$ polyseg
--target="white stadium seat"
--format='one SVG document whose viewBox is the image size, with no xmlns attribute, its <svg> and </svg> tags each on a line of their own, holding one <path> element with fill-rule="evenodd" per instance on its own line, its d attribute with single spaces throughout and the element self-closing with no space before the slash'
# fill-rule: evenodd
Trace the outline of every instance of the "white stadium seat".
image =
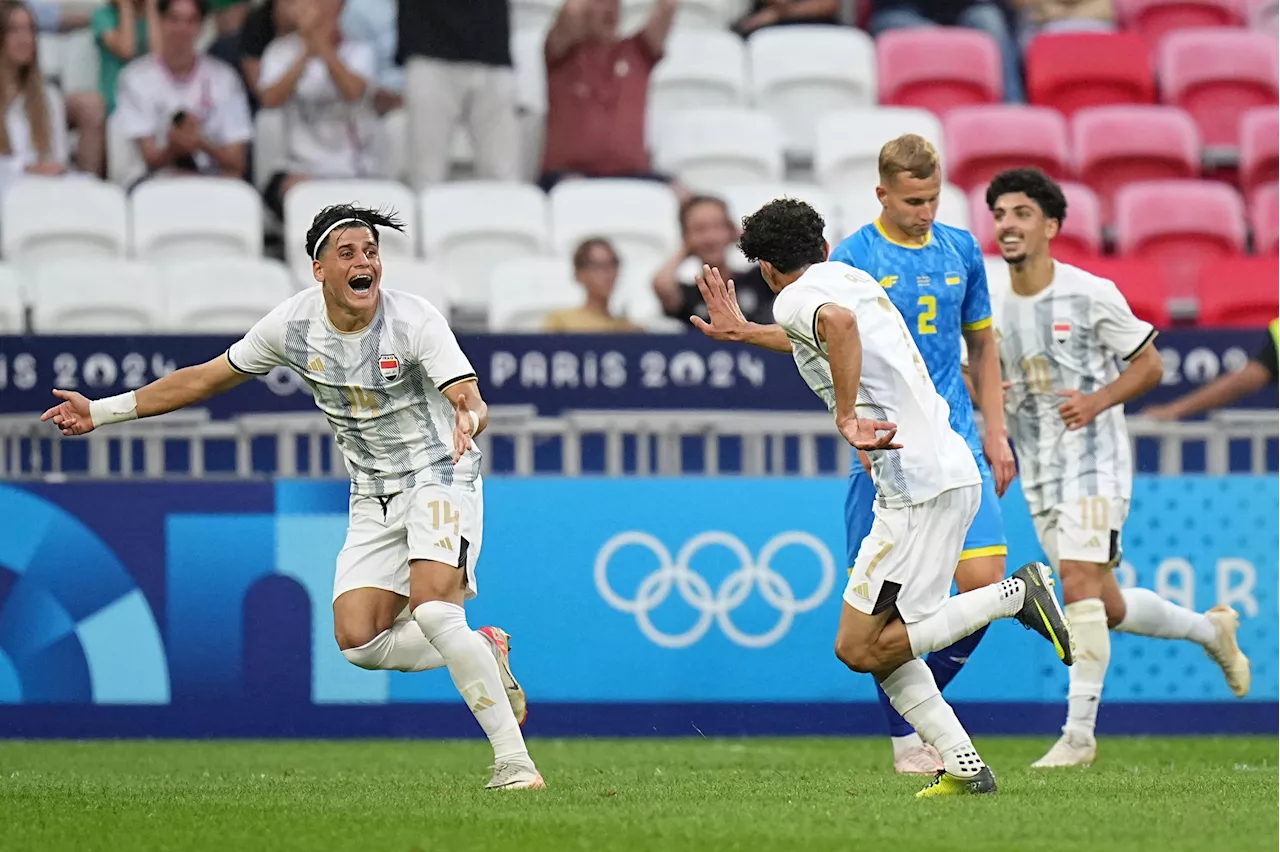
<svg viewBox="0 0 1280 852">
<path fill-rule="evenodd" d="M 872 182 L 859 190 L 842 194 L 837 203 L 842 230 L 846 236 L 875 220 L 881 214 L 882 206 L 876 195 L 876 183 Z M 969 201 L 964 192 L 955 185 L 943 182 L 936 221 L 967 230 L 970 223 Z"/>
<path fill-rule="evenodd" d="M 91 333 L 113 334 L 150 333 L 163 326 L 165 311 L 165 292 L 153 266 L 125 260 L 79 258 L 43 261 L 33 266 L 33 328 L 40 334 L 68 334 Z"/>
<path fill-rule="evenodd" d="M 492 268 L 506 259 L 546 253 L 549 242 L 546 195 L 533 184 L 465 181 L 429 187 L 421 196 L 423 255 L 442 263 L 454 288 L 450 294 L 451 304 L 479 308 L 489 304 L 488 284 Z"/>
<path fill-rule="evenodd" d="M 443 264 L 437 261 L 412 258 L 397 258 L 384 265 L 381 287 L 406 292 L 425 298 L 448 318 L 451 312 L 451 290 L 449 275 Z"/>
<path fill-rule="evenodd" d="M 874 42 L 866 32 L 851 27 L 810 25 L 761 28 L 750 35 L 747 44 L 754 104 L 774 116 L 787 138 L 788 153 L 803 156 L 811 153 L 814 141 L 814 127 L 820 116 L 833 109 L 873 105 L 876 93 Z"/>
<path fill-rule="evenodd" d="M 134 256 L 153 261 L 199 257 L 261 257 L 263 252 L 263 207 L 261 197 L 245 181 L 210 177 L 179 177 L 175 178 L 154 178 L 138 186 L 130 198 Z"/>
<path fill-rule="evenodd" d="M 90 29 L 86 28 L 66 34 L 61 57 L 61 74 L 60 89 L 65 95 L 100 91 L 100 53 L 94 34 Z"/>
<path fill-rule="evenodd" d="M 492 298 L 489 314 L 489 329 L 493 332 L 541 332 L 544 318 L 551 311 L 577 307 L 585 303 L 585 292 L 575 280 L 571 260 L 566 257 L 550 257 L 532 256 L 505 261 L 492 270 L 489 287 Z"/>
<path fill-rule="evenodd" d="M 26 308 L 22 288 L 12 267 L 8 265 L 0 265 L 0 334 L 21 334 L 25 328 L 25 314 Z"/>
<path fill-rule="evenodd" d="M 164 282 L 166 307 L 163 329 L 171 333 L 244 335 L 258 320 L 295 293 L 287 267 L 275 260 L 227 255 L 212 264 L 207 259 L 171 260 L 158 265 L 160 280 Z"/>
<path fill-rule="evenodd" d="M 671 32 L 662 59 L 654 69 L 650 82 L 648 106 L 651 111 L 745 105 L 747 82 L 745 48 L 741 38 L 729 32 L 709 30 Z"/>
<path fill-rule="evenodd" d="M 124 258 L 128 245 L 128 220 L 126 196 L 120 187 L 87 177 L 74 176 L 61 178 L 25 178 L 11 184 L 0 203 L 0 220 L 3 224 L 2 244 L 4 256 L 12 262 L 32 254 L 41 258 Z"/>
<path fill-rule="evenodd" d="M 336 204 L 354 204 L 364 207 L 394 209 L 406 226 L 404 234 L 388 229 L 380 229 L 380 244 L 383 255 L 389 257 L 414 257 L 418 243 L 419 221 L 416 197 L 406 186 L 392 181 L 364 180 L 314 180 L 298 184 L 289 191 L 285 199 L 285 221 L 284 225 L 285 257 L 294 273 L 304 281 L 311 280 L 311 261 L 306 252 L 306 234 L 315 216 L 325 207 Z"/>
<path fill-rule="evenodd" d="M 845 235 L 840 232 L 840 224 L 833 198 L 825 189 L 812 184 L 776 182 L 728 185 L 721 188 L 717 194 L 727 203 L 732 220 L 739 226 L 743 218 L 753 213 L 770 201 L 779 198 L 794 198 L 807 202 L 825 218 L 827 240 L 833 244 Z"/>
<path fill-rule="evenodd" d="M 665 184 L 654 181 L 620 179 L 567 180 L 556 185 L 549 195 L 553 251 L 570 255 L 583 240 L 592 237 L 604 237 L 612 242 L 623 264 L 634 269 L 648 269 L 650 274 L 675 251 L 679 241 L 678 205 L 674 192 Z"/>
<path fill-rule="evenodd" d="M 721 30 L 728 27 L 730 23 L 742 13 L 745 5 L 738 0 L 679 0 L 674 26 L 681 29 Z M 639 31 L 647 21 L 656 0 L 622 0 L 621 20 L 619 31 L 625 36 Z"/>
<path fill-rule="evenodd" d="M 817 181 L 834 194 L 839 194 L 878 182 L 878 160 L 880 149 L 887 142 L 909 132 L 928 138 L 942 155 L 942 126 L 940 120 L 928 110 L 905 107 L 861 107 L 833 111 L 821 117 L 815 127 L 814 170 Z"/>
<path fill-rule="evenodd" d="M 677 177 L 681 183 L 695 191 L 708 191 L 724 184 L 763 181 L 776 181 L 782 178 L 784 166 L 781 135 L 773 118 L 765 113 L 736 107 L 675 110 L 659 118 L 654 158 L 657 171 Z"/>
<path fill-rule="evenodd" d="M 286 131 L 284 113 L 282 109 L 265 109 L 259 109 L 254 117 L 255 129 L 253 144 L 253 183 L 260 190 L 265 190 L 272 177 L 276 174 L 285 170 L 287 162 Z"/>
</svg>

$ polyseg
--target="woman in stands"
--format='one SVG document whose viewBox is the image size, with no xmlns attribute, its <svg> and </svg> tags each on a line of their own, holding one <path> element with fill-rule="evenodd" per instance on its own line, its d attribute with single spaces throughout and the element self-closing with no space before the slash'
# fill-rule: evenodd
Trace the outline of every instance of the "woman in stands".
<svg viewBox="0 0 1280 852">
<path fill-rule="evenodd" d="M 64 104 L 56 89 L 46 85 L 39 66 L 34 18 L 25 5 L 17 0 L 0 0 L 0 96 L 3 100 L 4 121 L 0 123 L 0 184 L 7 183 L 24 174 L 59 175 L 65 172 L 69 158 L 68 134 Z"/>
</svg>

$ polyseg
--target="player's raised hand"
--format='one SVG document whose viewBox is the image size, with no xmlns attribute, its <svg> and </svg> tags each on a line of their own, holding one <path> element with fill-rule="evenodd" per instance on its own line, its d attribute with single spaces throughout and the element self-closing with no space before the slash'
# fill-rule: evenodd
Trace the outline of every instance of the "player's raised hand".
<svg viewBox="0 0 1280 852">
<path fill-rule="evenodd" d="M 896 423 L 858 418 L 839 423 L 838 426 L 841 433 L 854 448 L 866 452 L 881 450 L 901 449 L 902 445 L 893 441 L 897 428 Z"/>
<path fill-rule="evenodd" d="M 1059 396 L 1067 399 L 1059 408 L 1060 415 L 1068 430 L 1073 431 L 1083 428 L 1093 422 L 1099 412 L 1093 397 L 1076 390 L 1065 390 L 1057 392 Z"/>
<path fill-rule="evenodd" d="M 738 304 L 733 279 L 725 280 L 718 269 L 704 264 L 703 275 L 696 277 L 696 283 L 707 307 L 710 323 L 696 316 L 690 318 L 694 326 L 711 338 L 724 341 L 734 341 L 740 339 L 741 333 L 747 328 L 748 323 Z"/>
<path fill-rule="evenodd" d="M 78 392 L 55 389 L 52 395 L 64 401 L 46 411 L 41 417 L 41 422 L 52 420 L 65 436 L 74 436 L 86 434 L 95 428 L 90 413 L 89 400 Z"/>
<path fill-rule="evenodd" d="M 455 404 L 455 427 L 453 433 L 453 462 L 457 464 L 467 450 L 475 447 L 473 439 L 478 423 L 478 417 L 469 408 L 465 396 L 458 398 Z"/>
</svg>

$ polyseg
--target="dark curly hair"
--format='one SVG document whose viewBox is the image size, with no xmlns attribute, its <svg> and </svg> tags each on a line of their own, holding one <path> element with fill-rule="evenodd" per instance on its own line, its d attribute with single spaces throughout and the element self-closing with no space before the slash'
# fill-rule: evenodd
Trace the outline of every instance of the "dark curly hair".
<svg viewBox="0 0 1280 852">
<path fill-rule="evenodd" d="M 766 261 L 781 273 L 789 274 L 811 264 L 826 260 L 825 223 L 821 215 L 806 202 L 790 198 L 772 200 L 744 220 L 739 246 L 746 258 L 752 261 Z"/>
<path fill-rule="evenodd" d="M 334 224 L 348 219 L 353 220 L 347 227 L 362 226 L 367 227 L 372 234 L 375 244 L 380 242 L 378 227 L 384 227 L 403 232 L 405 227 L 395 211 L 390 209 L 378 210 L 347 204 L 328 206 L 316 215 L 306 236 L 306 250 L 309 258 L 317 258 L 329 242 L 335 231 L 325 234 Z M 318 244 L 323 236 L 323 243 Z"/>
<path fill-rule="evenodd" d="M 1034 168 L 1019 168 L 1002 172 L 992 180 L 986 192 L 986 202 L 989 209 L 993 211 L 1000 196 L 1010 193 L 1024 193 L 1040 207 L 1046 218 L 1057 220 L 1060 226 L 1064 223 L 1067 213 L 1067 202 L 1061 187 L 1041 170 Z"/>
</svg>

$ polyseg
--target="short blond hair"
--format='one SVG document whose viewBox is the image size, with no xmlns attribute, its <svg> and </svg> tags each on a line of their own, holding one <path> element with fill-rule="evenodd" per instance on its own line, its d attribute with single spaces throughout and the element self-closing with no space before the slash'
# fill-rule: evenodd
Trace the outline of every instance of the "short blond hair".
<svg viewBox="0 0 1280 852">
<path fill-rule="evenodd" d="M 890 180 L 905 172 L 914 178 L 922 180 L 930 178 L 938 173 L 940 165 L 938 151 L 928 140 L 916 134 L 906 134 L 890 141 L 881 148 L 878 161 L 879 176 L 882 183 Z"/>
</svg>

